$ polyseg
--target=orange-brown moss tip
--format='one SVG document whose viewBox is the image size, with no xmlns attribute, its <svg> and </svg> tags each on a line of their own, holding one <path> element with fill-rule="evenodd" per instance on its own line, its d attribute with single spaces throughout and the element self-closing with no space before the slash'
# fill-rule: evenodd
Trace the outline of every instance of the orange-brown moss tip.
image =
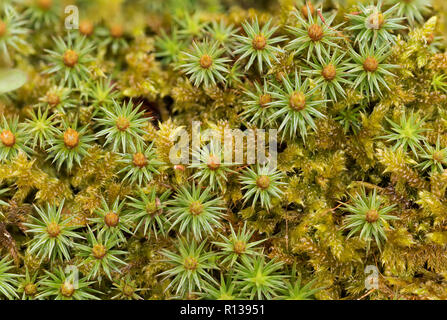
<svg viewBox="0 0 447 320">
<path fill-rule="evenodd" d="M 110 227 L 114 227 L 118 226 L 120 219 L 118 214 L 114 212 L 108 212 L 104 217 L 104 221 L 107 226 Z"/>
<path fill-rule="evenodd" d="M 107 250 L 105 246 L 101 244 L 97 244 L 93 246 L 92 250 L 92 254 L 94 257 L 95 258 L 99 260 L 104 258 L 107 253 Z"/>
<path fill-rule="evenodd" d="M 46 100 L 49 105 L 54 108 L 55 107 L 60 104 L 61 100 L 59 95 L 52 92 L 48 92 L 46 96 Z"/>
<path fill-rule="evenodd" d="M 213 60 L 209 55 L 205 54 L 201 56 L 199 61 L 200 65 L 203 69 L 207 69 L 211 67 L 213 63 Z"/>
<path fill-rule="evenodd" d="M 264 108 L 268 106 L 268 104 L 272 102 L 272 98 L 270 94 L 264 94 L 260 96 L 259 101 L 259 105 Z"/>
<path fill-rule="evenodd" d="M 67 281 L 66 281 L 61 285 L 60 289 L 61 295 L 65 296 L 63 297 L 69 298 L 73 295 L 75 291 L 75 287 L 74 286 L 71 282 Z"/>
<path fill-rule="evenodd" d="M 146 156 L 142 153 L 140 152 L 138 152 L 133 155 L 133 164 L 138 167 L 142 168 L 146 166 L 147 164 L 147 160 Z"/>
<path fill-rule="evenodd" d="M 184 268 L 187 270 L 192 270 L 190 271 L 197 269 L 198 265 L 198 260 L 193 257 L 186 257 L 184 261 Z"/>
<path fill-rule="evenodd" d="M 79 58 L 79 55 L 74 51 L 70 49 L 66 51 L 63 56 L 63 61 L 66 66 L 71 68 L 75 66 L 78 62 Z"/>
<path fill-rule="evenodd" d="M 266 39 L 263 34 L 258 34 L 253 38 L 252 45 L 255 50 L 263 50 L 266 46 L 267 44 Z"/>
<path fill-rule="evenodd" d="M 329 64 L 323 68 L 322 71 L 322 75 L 325 80 L 330 81 L 331 81 L 336 78 L 337 74 L 335 66 L 333 64 Z"/>
<path fill-rule="evenodd" d="M 55 238 L 59 235 L 61 231 L 61 227 L 55 222 L 51 222 L 47 227 L 47 232 L 50 237 Z"/>
<path fill-rule="evenodd" d="M 196 216 L 200 215 L 203 211 L 204 208 L 202 204 L 198 201 L 193 201 L 189 206 L 189 210 L 191 214 Z"/>
<path fill-rule="evenodd" d="M 220 161 L 219 157 L 218 157 L 214 155 L 210 155 L 208 161 L 207 165 L 210 170 L 215 170 L 219 169 L 220 165 Z"/>
<path fill-rule="evenodd" d="M 317 24 L 312 24 L 308 29 L 308 35 L 311 40 L 315 42 L 320 41 L 323 37 L 324 35 L 323 28 Z"/>
<path fill-rule="evenodd" d="M 79 32 L 82 34 L 86 36 L 89 36 L 93 34 L 94 30 L 94 25 L 91 21 L 85 20 L 83 21 L 81 21 L 79 25 Z"/>
<path fill-rule="evenodd" d="M 118 130 L 123 131 L 124 131 L 130 127 L 130 123 L 129 119 L 125 118 L 126 117 L 119 116 L 116 121 L 116 126 Z"/>
<path fill-rule="evenodd" d="M 368 22 L 369 28 L 376 30 L 378 30 L 382 27 L 385 22 L 385 19 L 383 13 L 379 12 L 375 12 L 370 15 L 367 20 Z"/>
<path fill-rule="evenodd" d="M 379 218 L 379 214 L 377 210 L 373 209 L 366 211 L 366 220 L 367 222 L 372 223 L 376 222 Z"/>
<path fill-rule="evenodd" d="M 117 24 L 110 26 L 110 33 L 113 38 L 120 38 L 122 37 L 124 33 L 124 29 L 122 25 L 118 24 Z"/>
<path fill-rule="evenodd" d="M 300 111 L 304 109 L 306 105 L 306 98 L 304 93 L 300 92 L 293 92 L 290 97 L 289 100 L 290 106 L 293 110 Z"/>
<path fill-rule="evenodd" d="M 27 296 L 32 297 L 36 295 L 37 293 L 37 286 L 33 283 L 27 283 L 24 287 L 24 291 Z"/>
<path fill-rule="evenodd" d="M 0 140 L 4 146 L 9 147 L 10 147 L 14 146 L 16 142 L 16 138 L 14 134 L 9 130 L 3 130 L 0 135 Z"/>
<path fill-rule="evenodd" d="M 378 68 L 379 63 L 378 62 L 376 58 L 372 57 L 367 57 L 364 62 L 363 65 L 364 70 L 368 72 L 375 72 Z"/>
<path fill-rule="evenodd" d="M 47 10 L 48 10 L 52 7 L 53 3 L 53 0 L 37 0 L 36 3 L 39 8 L 46 11 Z"/>
<path fill-rule="evenodd" d="M 4 21 L 0 20 L 0 37 L 1 37 L 6 34 L 7 29 L 7 25 Z"/>
<path fill-rule="evenodd" d="M 307 3 L 302 6 L 301 7 L 300 11 L 304 18 L 307 19 L 309 18 L 309 10 L 312 17 L 313 16 L 315 15 L 315 9 L 311 2 L 309 0 Z"/>
<path fill-rule="evenodd" d="M 261 189 L 267 189 L 270 185 L 270 179 L 269 177 L 265 175 L 262 175 L 258 177 L 256 181 L 256 185 Z"/>
<path fill-rule="evenodd" d="M 234 242 L 234 246 L 233 248 L 235 253 L 239 255 L 244 254 L 246 250 L 246 243 L 243 241 L 239 241 L 241 240 Z"/>
<path fill-rule="evenodd" d="M 64 133 L 63 139 L 64 137 L 64 143 L 67 148 L 72 149 L 78 146 L 79 142 L 79 133 L 75 130 L 71 128 L 68 128 Z"/>
</svg>

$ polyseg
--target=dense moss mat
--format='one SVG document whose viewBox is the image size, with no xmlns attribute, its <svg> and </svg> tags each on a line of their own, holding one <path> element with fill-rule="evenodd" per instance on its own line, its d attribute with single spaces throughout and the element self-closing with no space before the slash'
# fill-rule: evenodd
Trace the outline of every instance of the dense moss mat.
<svg viewBox="0 0 447 320">
<path fill-rule="evenodd" d="M 440 0 L 333 1 L 139 0 L 58 1 L 54 0 L 2 0 L 0 12 L 0 299 L 447 299 L 447 170 L 447 57 L 445 51 L 445 2 Z M 277 147 L 277 163 L 250 163 L 247 153 L 256 141 L 244 142 L 239 163 L 227 161 L 234 149 L 222 146 L 229 129 L 266 129 L 269 147 Z M 186 147 L 187 153 L 200 161 L 193 163 L 174 163 L 179 137 L 193 136 L 193 121 L 199 122 L 201 131 L 212 128 L 221 138 Z"/>
</svg>

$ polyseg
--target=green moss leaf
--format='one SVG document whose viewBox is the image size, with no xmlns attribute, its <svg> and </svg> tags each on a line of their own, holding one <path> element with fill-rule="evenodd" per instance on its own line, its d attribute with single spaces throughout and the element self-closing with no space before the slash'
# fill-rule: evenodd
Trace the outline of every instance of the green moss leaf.
<svg viewBox="0 0 447 320">
<path fill-rule="evenodd" d="M 27 74 L 21 70 L 17 69 L 0 69 L 0 94 L 1 94 L 13 91 L 23 86 L 27 81 Z"/>
</svg>

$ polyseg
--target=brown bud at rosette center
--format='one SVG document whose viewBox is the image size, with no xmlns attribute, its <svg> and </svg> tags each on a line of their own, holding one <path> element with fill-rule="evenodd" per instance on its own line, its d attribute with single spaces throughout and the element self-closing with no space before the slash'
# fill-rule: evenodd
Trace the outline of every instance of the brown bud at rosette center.
<svg viewBox="0 0 447 320">
<path fill-rule="evenodd" d="M 207 165 L 210 170 L 217 170 L 220 166 L 220 161 L 219 157 L 218 157 L 214 155 L 210 155 L 208 161 Z"/>
<path fill-rule="evenodd" d="M 324 34 L 323 31 L 322 27 L 317 24 L 312 24 L 308 29 L 308 34 L 311 40 L 315 42 L 320 41 L 323 37 Z"/>
<path fill-rule="evenodd" d="M 74 286 L 71 282 L 67 281 L 65 281 L 61 286 L 60 291 L 63 296 L 69 298 L 73 295 L 75 290 Z"/>
<path fill-rule="evenodd" d="M 289 99 L 290 107 L 295 110 L 298 111 L 300 111 L 304 109 L 306 105 L 306 98 L 303 92 L 293 92 L 290 97 Z"/>
<path fill-rule="evenodd" d="M 323 76 L 325 80 L 330 81 L 331 81 L 335 78 L 337 74 L 335 66 L 333 64 L 329 64 L 323 68 L 322 72 L 322 76 Z"/>
<path fill-rule="evenodd" d="M 48 224 L 47 228 L 47 232 L 50 237 L 55 238 L 60 234 L 61 229 L 59 225 L 56 222 L 52 222 Z"/>
<path fill-rule="evenodd" d="M 92 255 L 97 259 L 101 259 L 106 255 L 107 251 L 106 247 L 105 246 L 100 244 L 97 244 L 93 246 L 92 251 Z"/>
<path fill-rule="evenodd" d="M 367 211 L 366 216 L 366 221 L 370 223 L 374 223 L 375 222 L 379 219 L 379 215 L 378 211 L 374 209 L 371 209 Z"/>
<path fill-rule="evenodd" d="M 119 116 L 116 121 L 116 127 L 121 131 L 125 131 L 130 125 L 130 121 L 126 118 L 122 116 Z"/>
<path fill-rule="evenodd" d="M 244 253 L 246 249 L 246 243 L 243 241 L 236 241 L 234 244 L 234 252 L 239 255 Z"/>
<path fill-rule="evenodd" d="M 75 66 L 78 62 L 79 57 L 78 54 L 74 51 L 69 49 L 69 50 L 66 51 L 63 56 L 63 61 L 66 66 L 71 68 Z"/>
<path fill-rule="evenodd" d="M 366 58 L 363 64 L 363 67 L 365 71 L 370 72 L 375 72 L 378 68 L 379 63 L 378 62 L 374 57 L 369 57 L 367 58 Z"/>
<path fill-rule="evenodd" d="M 200 215 L 203 211 L 203 205 L 198 201 L 194 201 L 190 203 L 189 208 L 190 213 L 196 216 Z"/>
<path fill-rule="evenodd" d="M 82 20 L 80 24 L 79 25 L 79 29 L 80 33 L 86 36 L 89 36 L 93 34 L 94 30 L 94 26 L 92 22 L 85 20 L 83 22 Z"/>
<path fill-rule="evenodd" d="M 300 10 L 301 12 L 301 13 L 305 19 L 308 19 L 309 15 L 309 10 L 312 17 L 315 13 L 315 9 L 311 2 L 309 0 L 307 3 L 302 6 Z"/>
<path fill-rule="evenodd" d="M 264 94 L 260 96 L 259 101 L 259 105 L 262 107 L 266 107 L 271 101 L 272 103 L 272 100 L 271 95 L 267 93 L 268 94 Z"/>
<path fill-rule="evenodd" d="M 37 5 L 40 9 L 45 10 L 45 11 L 50 9 L 53 4 L 53 1 L 51 0 L 37 0 Z"/>
<path fill-rule="evenodd" d="M 252 45 L 255 50 L 263 50 L 266 46 L 267 44 L 266 39 L 262 34 L 258 34 L 253 38 Z"/>
<path fill-rule="evenodd" d="M 193 257 L 187 257 L 184 261 L 184 268 L 188 270 L 194 270 L 196 269 L 198 265 L 198 261 Z"/>
<path fill-rule="evenodd" d="M 270 179 L 269 177 L 264 175 L 260 175 L 257 179 L 256 181 L 256 185 L 261 189 L 267 189 L 269 187 L 270 183 Z"/>
<path fill-rule="evenodd" d="M 110 227 L 115 227 L 118 225 L 119 221 L 120 220 L 119 215 L 114 212 L 108 212 L 104 217 L 104 221 L 107 226 Z"/>
<path fill-rule="evenodd" d="M 213 61 L 211 57 L 209 55 L 205 54 L 203 55 L 202 55 L 199 62 L 201 67 L 205 69 L 207 69 L 211 67 L 213 63 Z"/>
<path fill-rule="evenodd" d="M 147 162 L 147 160 L 144 154 L 140 152 L 133 154 L 133 164 L 138 167 L 142 168 L 146 166 Z"/>
<path fill-rule="evenodd" d="M 11 147 L 15 145 L 16 139 L 15 135 L 9 130 L 3 130 L 0 135 L 0 139 L 4 146 L 9 147 Z"/>
<path fill-rule="evenodd" d="M 0 21 L 0 37 L 1 37 L 6 34 L 7 28 L 7 26 L 5 22 L 1 20 Z"/>
<path fill-rule="evenodd" d="M 75 130 L 71 128 L 68 128 L 64 133 L 64 143 L 67 148 L 72 149 L 79 145 L 79 133 Z"/>
</svg>

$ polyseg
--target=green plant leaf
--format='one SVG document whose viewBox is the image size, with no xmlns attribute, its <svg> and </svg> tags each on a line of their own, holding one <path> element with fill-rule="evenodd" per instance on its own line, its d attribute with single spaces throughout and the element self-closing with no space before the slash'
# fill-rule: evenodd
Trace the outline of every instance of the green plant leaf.
<svg viewBox="0 0 447 320">
<path fill-rule="evenodd" d="M 26 83 L 27 79 L 27 74 L 21 70 L 17 69 L 0 69 L 0 94 L 13 91 L 21 87 Z"/>
</svg>

